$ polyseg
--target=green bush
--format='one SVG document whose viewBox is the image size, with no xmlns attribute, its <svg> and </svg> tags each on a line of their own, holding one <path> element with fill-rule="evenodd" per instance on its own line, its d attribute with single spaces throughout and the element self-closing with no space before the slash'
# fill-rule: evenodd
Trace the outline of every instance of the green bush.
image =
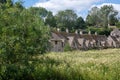
<svg viewBox="0 0 120 80">
<path fill-rule="evenodd" d="M 119 22 L 117 23 L 116 24 L 117 28 L 120 28 L 120 22 Z"/>
<path fill-rule="evenodd" d="M 66 45 L 65 43 L 64 50 L 65 51 L 72 51 L 72 49 L 69 44 L 68 42 Z"/>
<path fill-rule="evenodd" d="M 28 9 L 24 9 L 22 10 L 18 8 L 14 7 L 7 8 L 2 10 L 0 6 L 0 71 L 0 80 L 26 80 L 26 79 L 30 80 L 29 77 L 31 77 L 33 71 L 31 70 L 34 70 L 34 65 L 31 65 L 33 60 L 33 55 L 42 54 L 46 52 L 48 48 L 49 30 L 49 28 L 48 27 L 44 25 L 44 23 L 40 17 L 38 16 L 40 15 L 35 15 L 31 14 L 29 10 Z"/>
<path fill-rule="evenodd" d="M 91 31 L 92 35 L 93 34 L 96 32 L 100 35 L 106 35 L 107 36 L 111 34 L 109 33 L 113 30 L 108 28 L 107 29 L 105 28 L 98 28 L 92 27 L 88 27 L 87 31 Z"/>
</svg>

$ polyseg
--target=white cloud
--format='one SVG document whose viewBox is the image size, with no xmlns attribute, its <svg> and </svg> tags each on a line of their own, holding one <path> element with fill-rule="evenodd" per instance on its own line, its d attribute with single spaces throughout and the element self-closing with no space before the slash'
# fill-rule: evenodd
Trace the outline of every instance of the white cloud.
<svg viewBox="0 0 120 80">
<path fill-rule="evenodd" d="M 86 9 L 87 10 L 88 10 L 90 6 L 94 3 L 101 1 L 104 1 L 102 0 L 47 0 L 49 1 L 46 0 L 42 2 L 41 1 L 32 6 L 37 7 L 43 7 L 47 9 L 48 10 L 52 11 L 54 14 L 58 12 L 59 10 L 72 9 L 75 11 L 76 11 L 77 15 L 78 13 L 78 16 L 81 11 Z"/>
<path fill-rule="evenodd" d="M 104 5 L 113 5 L 114 7 L 118 12 L 120 12 L 120 5 L 120 4 L 108 3 L 104 3 L 96 5 L 96 3 L 103 2 L 105 2 L 105 0 L 39 0 L 39 2 L 34 4 L 33 6 L 36 7 L 43 7 L 47 9 L 48 10 L 52 11 L 54 15 L 55 14 L 58 12 L 58 11 L 68 9 L 72 9 L 76 12 L 78 16 L 81 16 L 85 19 L 87 15 L 88 9 L 89 11 L 92 7 L 96 6 L 100 8 L 101 7 Z M 120 13 L 119 13 L 119 15 L 120 17 Z"/>
</svg>

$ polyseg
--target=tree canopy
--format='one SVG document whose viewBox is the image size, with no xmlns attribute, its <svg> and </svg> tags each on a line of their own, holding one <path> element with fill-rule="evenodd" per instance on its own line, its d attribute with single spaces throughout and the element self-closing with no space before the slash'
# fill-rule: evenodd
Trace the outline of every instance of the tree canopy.
<svg viewBox="0 0 120 80">
<path fill-rule="evenodd" d="M 75 22 L 77 18 L 77 14 L 72 10 L 66 10 L 64 11 L 60 11 L 55 15 L 56 19 L 57 27 L 65 29 L 66 28 L 68 28 L 70 30 L 74 29 L 75 25 Z"/>
<path fill-rule="evenodd" d="M 4 4 L 5 3 L 8 1 L 4 0 L 0 0 L 0 3 Z"/>
<path fill-rule="evenodd" d="M 31 13 L 31 14 L 35 15 L 39 15 L 39 17 L 43 19 L 48 15 L 48 11 L 44 8 L 40 7 L 30 7 L 29 10 Z"/>
<path fill-rule="evenodd" d="M 51 27 L 56 27 L 57 25 L 56 24 L 56 20 L 52 13 L 52 12 L 49 11 L 45 19 L 45 24 Z"/>
<path fill-rule="evenodd" d="M 33 68 L 33 62 L 29 63 L 29 61 L 32 61 L 33 57 L 33 55 L 41 54 L 45 54 L 43 53 L 47 52 L 48 48 L 49 31 L 49 28 L 46 26 L 45 26 L 43 21 L 42 18 L 39 17 L 39 15 L 33 14 L 28 10 L 30 9 L 25 9 L 22 5 L 22 4 L 18 2 L 19 3 L 14 3 L 10 0 L 7 0 L 7 2 L 1 4 L 5 4 L 0 7 L 0 65 L 3 65 L 1 66 L 0 67 L 0 80 L 19 80 L 21 79 L 26 80 L 25 78 L 23 74 L 28 75 L 30 75 Z M 23 75 L 23 78 L 20 77 L 22 77 Z M 24 70 L 24 74 L 23 72 Z"/>
<path fill-rule="evenodd" d="M 75 24 L 75 29 L 85 29 L 86 27 L 86 23 L 82 17 L 78 17 Z"/>
<path fill-rule="evenodd" d="M 90 26 L 103 27 L 108 27 L 108 24 L 113 25 L 115 25 L 118 21 L 116 17 L 116 16 L 118 13 L 114 8 L 112 5 L 104 5 L 104 6 L 100 8 L 94 7 L 91 9 L 86 19 L 86 21 L 89 27 Z"/>
</svg>

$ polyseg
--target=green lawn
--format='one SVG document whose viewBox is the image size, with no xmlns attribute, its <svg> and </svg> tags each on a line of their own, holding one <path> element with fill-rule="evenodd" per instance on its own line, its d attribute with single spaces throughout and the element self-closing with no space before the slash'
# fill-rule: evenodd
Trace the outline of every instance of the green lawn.
<svg viewBox="0 0 120 80">
<path fill-rule="evenodd" d="M 36 77 L 36 79 L 43 80 L 120 80 L 120 49 L 107 49 L 105 50 L 97 50 L 81 51 L 63 52 L 58 53 L 54 52 L 53 52 L 38 56 L 36 57 L 40 60 L 39 62 L 36 66 L 34 74 L 34 77 Z"/>
</svg>

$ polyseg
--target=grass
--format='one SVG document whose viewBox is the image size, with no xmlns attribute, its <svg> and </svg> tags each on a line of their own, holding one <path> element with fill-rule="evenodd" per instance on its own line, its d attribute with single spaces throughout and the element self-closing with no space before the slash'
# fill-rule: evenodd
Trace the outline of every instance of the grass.
<svg viewBox="0 0 120 80">
<path fill-rule="evenodd" d="M 81 51 L 63 52 L 55 53 L 57 52 L 52 52 L 42 55 L 36 57 L 39 59 L 38 65 L 37 63 L 34 74 L 35 79 L 44 80 L 120 80 L 120 49 L 108 49 L 104 50 L 97 50 Z"/>
</svg>

